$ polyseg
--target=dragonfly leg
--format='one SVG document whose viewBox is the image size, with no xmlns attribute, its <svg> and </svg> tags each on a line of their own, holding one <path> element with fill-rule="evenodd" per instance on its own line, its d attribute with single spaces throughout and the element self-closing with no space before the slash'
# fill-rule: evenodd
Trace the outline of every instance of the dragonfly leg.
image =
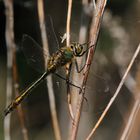
<svg viewBox="0 0 140 140">
<path fill-rule="evenodd" d="M 76 59 L 75 58 L 75 63 L 77 72 L 79 73 L 84 69 L 86 65 L 89 66 L 91 64 L 84 64 L 84 65 L 80 70 L 78 64 Z M 96 45 L 92 45 L 89 47 L 84 51 L 83 52 L 83 53 L 79 55 L 79 57 L 83 56 L 86 52 L 87 53 L 88 50 L 94 46 Z M 90 42 L 84 44 L 83 45 L 87 44 L 87 46 Z"/>
<path fill-rule="evenodd" d="M 86 49 L 86 50 L 82 52 L 83 53 L 77 56 L 80 57 L 84 55 L 86 53 L 87 53 L 89 49 L 95 46 L 96 45 L 91 45 L 91 46 Z M 88 44 L 91 42 L 87 43 Z"/>
<path fill-rule="evenodd" d="M 81 69 L 79 68 L 76 58 L 75 61 L 76 70 L 78 73 L 82 73 L 81 72 L 85 67 L 85 66 L 89 66 L 91 64 L 84 64 L 84 67 L 83 65 Z"/>
<path fill-rule="evenodd" d="M 80 90 L 82 90 L 81 87 L 76 85 L 69 80 L 60 75 L 56 73 L 54 73 L 55 75 L 64 80 L 70 85 L 79 89 Z"/>
</svg>

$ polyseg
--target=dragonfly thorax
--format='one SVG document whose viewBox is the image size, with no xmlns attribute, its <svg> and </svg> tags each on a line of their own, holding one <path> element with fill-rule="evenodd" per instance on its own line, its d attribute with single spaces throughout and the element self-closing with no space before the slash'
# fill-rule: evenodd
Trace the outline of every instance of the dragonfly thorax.
<svg viewBox="0 0 140 140">
<path fill-rule="evenodd" d="M 77 56 L 78 57 L 79 55 L 80 57 L 83 51 L 83 45 L 80 45 L 82 44 L 75 42 L 77 43 L 72 43 L 70 46 L 73 51 L 74 56 Z"/>
</svg>

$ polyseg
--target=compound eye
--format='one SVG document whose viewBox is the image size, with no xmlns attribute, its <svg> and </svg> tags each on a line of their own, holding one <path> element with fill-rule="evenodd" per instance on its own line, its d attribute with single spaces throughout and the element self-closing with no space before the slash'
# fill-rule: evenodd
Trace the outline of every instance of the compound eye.
<svg viewBox="0 0 140 140">
<path fill-rule="evenodd" d="M 72 50 L 74 47 L 73 45 L 70 46 Z"/>
<path fill-rule="evenodd" d="M 83 50 L 83 45 L 80 45 L 81 50 Z"/>
</svg>

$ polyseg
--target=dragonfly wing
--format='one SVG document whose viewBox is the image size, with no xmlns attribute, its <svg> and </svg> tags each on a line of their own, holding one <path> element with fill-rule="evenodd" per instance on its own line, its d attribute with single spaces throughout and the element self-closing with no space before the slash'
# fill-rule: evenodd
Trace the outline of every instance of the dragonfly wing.
<svg viewBox="0 0 140 140">
<path fill-rule="evenodd" d="M 47 56 L 47 54 L 45 52 L 37 42 L 31 37 L 25 34 L 24 36 L 23 34 L 22 45 L 22 50 L 24 54 L 28 64 L 34 69 L 40 73 L 43 73 L 45 71 L 44 62 L 44 58 L 48 57 Z"/>
<path fill-rule="evenodd" d="M 50 51 L 55 52 L 60 48 L 59 44 L 58 39 L 54 30 L 53 22 L 51 17 L 49 16 L 47 16 L 46 19 L 46 28 L 47 32 L 46 30 L 47 33 L 48 43 L 50 47 Z"/>
</svg>

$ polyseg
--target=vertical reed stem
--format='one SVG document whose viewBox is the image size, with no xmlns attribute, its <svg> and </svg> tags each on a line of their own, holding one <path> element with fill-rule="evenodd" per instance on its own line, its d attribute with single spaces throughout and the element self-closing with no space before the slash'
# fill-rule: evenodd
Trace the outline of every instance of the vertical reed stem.
<svg viewBox="0 0 140 140">
<path fill-rule="evenodd" d="M 49 76 L 47 78 L 47 84 L 48 90 L 49 100 L 51 113 L 53 125 L 53 127 L 55 135 L 55 139 L 57 140 L 61 140 L 60 128 L 59 127 L 57 115 L 55 101 L 53 86 L 52 82 L 52 78 L 53 77 Z M 46 49 L 49 56 L 49 53 L 48 42 L 47 37 L 45 23 L 44 8 L 43 0 L 39 0 L 37 1 L 38 5 L 37 3 L 38 7 L 38 13 L 40 26 L 41 34 L 42 41 L 44 50 L 46 51 Z M 47 69 L 47 61 L 45 58 L 45 66 Z"/>
</svg>

